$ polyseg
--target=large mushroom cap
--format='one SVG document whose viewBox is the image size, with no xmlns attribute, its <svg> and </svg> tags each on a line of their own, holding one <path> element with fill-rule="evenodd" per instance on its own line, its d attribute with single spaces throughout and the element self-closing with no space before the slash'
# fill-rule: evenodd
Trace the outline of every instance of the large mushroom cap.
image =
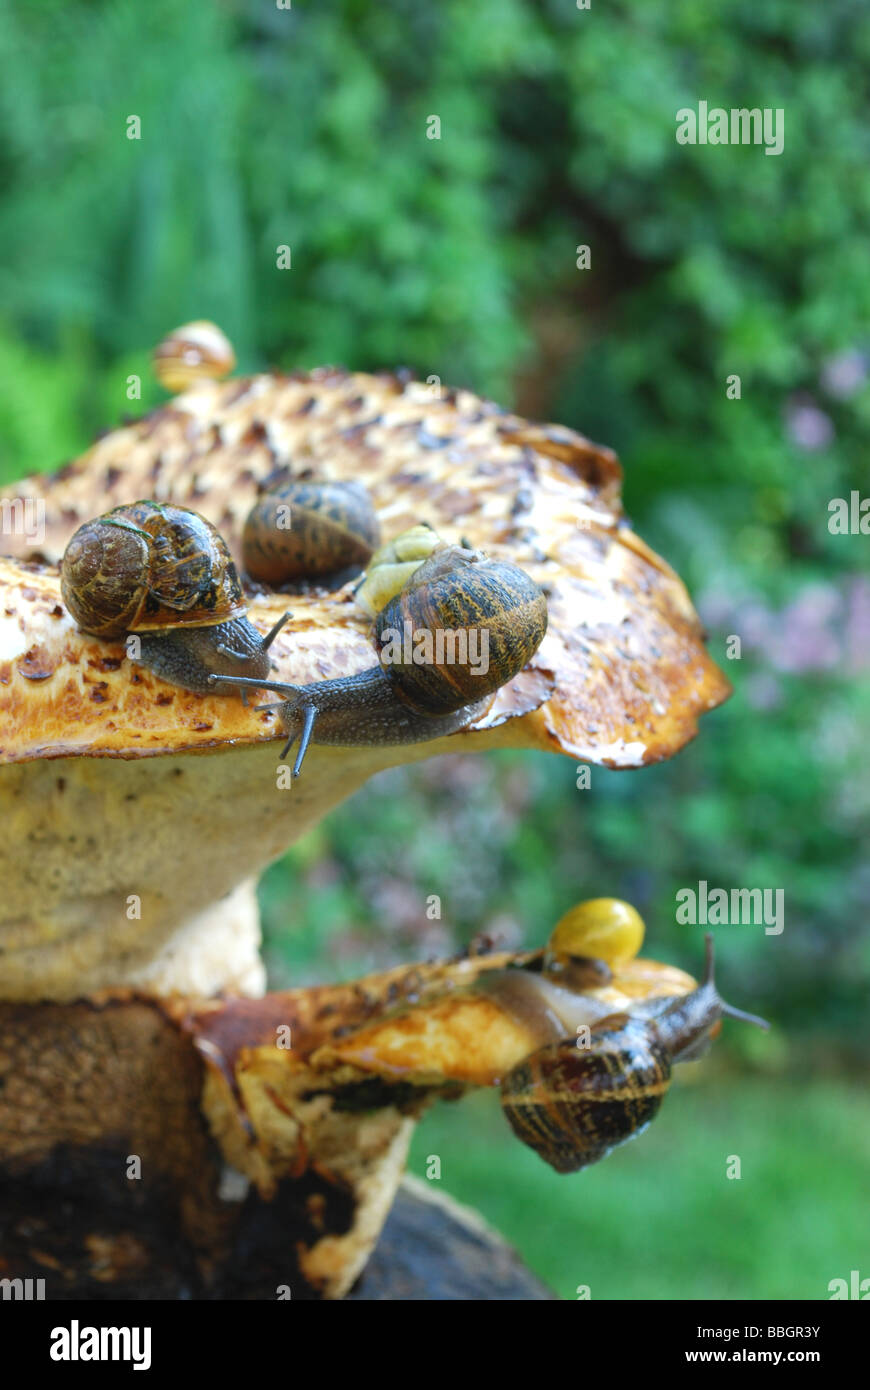
<svg viewBox="0 0 870 1390">
<path fill-rule="evenodd" d="M 364 483 L 371 493 L 386 540 L 424 519 L 450 541 L 462 540 L 522 566 L 549 594 L 549 633 L 533 660 L 474 727 L 483 732 L 511 719 L 509 743 L 542 747 L 613 767 L 633 768 L 669 757 L 696 733 L 698 715 L 725 699 L 730 687 L 705 650 L 700 625 L 678 576 L 633 534 L 623 515 L 620 497 L 621 471 L 613 453 L 564 428 L 533 425 L 466 391 L 443 391 L 397 376 L 374 376 L 325 368 L 305 375 L 263 375 L 220 384 L 206 380 L 161 409 L 102 438 L 90 451 L 53 474 L 30 478 L 0 494 L 44 502 L 44 538 L 13 534 L 1 542 L 14 563 L 0 561 L 0 755 L 7 762 L 80 753 L 121 756 L 219 747 L 268 739 L 278 733 L 274 717 L 245 711 L 235 699 L 192 696 L 124 665 L 119 649 L 80 636 L 62 608 L 55 567 L 72 532 L 88 517 L 141 496 L 193 507 L 219 528 L 239 561 L 242 525 L 262 483 L 280 470 Z M 301 681 L 340 676 L 373 664 L 368 621 L 347 587 L 337 593 L 293 599 L 294 617 L 274 647 L 276 678 Z M 255 596 L 248 616 L 265 632 L 286 605 L 280 596 Z"/>
</svg>

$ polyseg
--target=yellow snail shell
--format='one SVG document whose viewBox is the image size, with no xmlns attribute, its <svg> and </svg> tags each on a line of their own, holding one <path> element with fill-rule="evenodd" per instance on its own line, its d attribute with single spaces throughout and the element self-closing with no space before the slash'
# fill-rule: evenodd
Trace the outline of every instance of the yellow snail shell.
<svg viewBox="0 0 870 1390">
<path fill-rule="evenodd" d="M 636 957 L 642 947 L 645 929 L 642 918 L 631 904 L 615 898 L 600 898 L 578 903 L 560 919 L 550 936 L 545 954 L 545 965 L 555 976 L 561 967 L 566 969 L 572 960 L 597 960 L 617 968 Z"/>
</svg>

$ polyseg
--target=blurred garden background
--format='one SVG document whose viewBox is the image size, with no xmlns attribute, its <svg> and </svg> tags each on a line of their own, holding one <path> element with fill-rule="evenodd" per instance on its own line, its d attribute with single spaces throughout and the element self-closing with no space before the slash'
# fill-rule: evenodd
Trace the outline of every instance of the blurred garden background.
<svg viewBox="0 0 870 1390">
<path fill-rule="evenodd" d="M 214 318 L 234 341 L 243 370 L 340 362 L 357 369 L 405 366 L 576 428 L 619 451 L 625 470 L 625 507 L 636 528 L 685 578 L 736 693 L 674 762 L 629 775 L 593 769 L 591 789 L 578 791 L 572 762 L 534 754 L 444 758 L 377 778 L 269 872 L 261 888 L 273 984 L 331 979 L 460 948 L 482 931 L 511 947 L 540 944 L 559 915 L 579 898 L 628 897 L 648 921 L 648 953 L 698 970 L 701 931 L 675 924 L 675 891 L 693 885 L 785 889 L 785 933 L 775 938 L 752 926 L 719 928 L 720 983 L 728 998 L 775 1020 L 768 1037 L 733 1024 L 643 1139 L 574 1178 L 559 1178 L 509 1138 L 494 1095 L 441 1107 L 419 1128 L 410 1166 L 423 1177 L 429 1153 L 442 1157 L 442 1187 L 479 1208 L 564 1298 L 586 1283 L 595 1298 L 826 1297 L 828 1280 L 870 1267 L 867 1212 L 870 911 L 870 537 L 828 532 L 828 501 L 869 490 L 866 444 L 870 409 L 870 126 L 867 111 L 870 11 L 855 0 L 800 7 L 782 0 L 625 0 L 580 11 L 572 0 L 379 0 L 295 1 L 288 11 L 269 1 L 7 0 L 0 17 L 0 482 L 64 462 L 128 413 L 126 376 L 142 373 L 144 410 L 164 399 L 147 366 L 150 349 L 167 330 L 191 318 Z M 675 113 L 696 104 L 784 108 L 785 150 L 676 144 Z M 724 1180 L 727 1155 L 743 1157 L 742 1180 Z M 275 247 L 292 246 L 292 271 L 276 270 Z M 442 920 L 426 919 L 429 893 L 442 894 Z M 128 115 L 141 117 L 141 140 L 126 139 Z M 725 656 L 730 635 L 742 637 L 741 659 Z M 577 246 L 590 246 L 591 268 L 577 269 Z M 740 399 L 725 395 L 729 375 L 741 377 Z M 441 118 L 441 139 L 426 138 L 431 115 Z"/>
</svg>

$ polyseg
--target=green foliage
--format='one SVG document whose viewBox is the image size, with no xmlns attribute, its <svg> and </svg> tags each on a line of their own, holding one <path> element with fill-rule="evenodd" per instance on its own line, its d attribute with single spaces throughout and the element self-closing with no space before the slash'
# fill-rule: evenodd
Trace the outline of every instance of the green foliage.
<svg viewBox="0 0 870 1390">
<path fill-rule="evenodd" d="M 815 390 L 826 357 L 862 343 L 870 305 L 863 246 L 868 200 L 860 72 L 870 40 L 870 18 L 848 2 L 800 12 L 772 0 L 703 7 L 694 0 L 637 0 L 591 15 L 562 2 L 418 5 L 298 4 L 286 12 L 259 4 L 187 6 L 156 0 L 146 10 L 125 0 L 102 7 L 13 1 L 0 24 L 1 115 L 7 194 L 0 212 L 0 290 L 9 323 L 39 345 L 113 364 L 188 316 L 212 316 L 232 335 L 244 365 L 345 360 L 359 366 L 409 365 L 508 398 L 518 364 L 534 369 L 550 316 L 570 314 L 577 349 L 561 353 L 545 391 L 551 412 L 618 446 L 630 466 L 629 505 L 646 511 L 664 488 L 691 476 L 696 497 L 712 493 L 737 536 L 749 527 L 761 568 L 787 553 L 789 524 L 814 530 L 812 550 L 840 556 L 817 523 L 829 498 L 857 481 L 856 436 L 869 397 L 830 403 L 837 439 L 810 459 L 782 429 L 789 393 Z M 760 147 L 677 146 L 675 110 L 700 99 L 727 106 L 757 103 L 785 108 L 785 152 L 768 158 Z M 81 383 L 76 400 L 88 428 L 101 427 L 92 393 Z M 576 271 L 574 246 L 592 246 L 592 272 Z M 742 401 L 725 400 L 724 377 L 742 375 Z M 293 270 L 275 270 L 276 247 L 292 246 Z M 142 119 L 142 140 L 124 138 L 129 115 Z M 441 140 L 425 138 L 430 114 L 442 120 Z M 81 439 L 58 429 L 66 453 Z"/>
</svg>

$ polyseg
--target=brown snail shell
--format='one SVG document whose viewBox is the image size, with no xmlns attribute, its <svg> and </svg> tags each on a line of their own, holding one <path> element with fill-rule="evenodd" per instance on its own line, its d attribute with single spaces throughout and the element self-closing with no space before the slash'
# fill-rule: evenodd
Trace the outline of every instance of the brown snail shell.
<svg viewBox="0 0 870 1390">
<path fill-rule="evenodd" d="M 232 691 L 234 686 L 216 689 L 211 678 L 217 675 L 263 680 L 270 674 L 270 647 L 291 614 L 284 614 L 264 636 L 245 617 L 245 603 L 239 577 L 225 542 L 215 528 L 197 513 L 185 508 L 142 501 L 118 508 L 81 526 L 68 543 L 61 566 L 61 589 L 66 606 L 81 629 L 107 641 L 136 633 L 138 652 L 128 647 L 128 656 L 163 679 L 202 695 Z"/>
<path fill-rule="evenodd" d="M 144 632 L 169 627 L 194 627 L 223 623 L 244 614 L 246 605 L 238 573 L 224 539 L 210 523 L 191 509 L 142 501 L 119 507 L 79 527 L 67 545 L 61 565 L 61 585 L 64 602 L 81 630 L 110 640 L 128 632 Z"/>
<path fill-rule="evenodd" d="M 216 325 L 208 321 L 193 321 L 174 330 L 156 347 L 152 358 L 155 374 L 161 385 L 174 394 L 182 392 L 199 380 L 208 379 L 220 380 L 231 373 L 237 363 L 231 343 Z"/>
<path fill-rule="evenodd" d="M 513 1130 L 523 1142 L 537 1151 L 559 1173 L 576 1171 L 605 1157 L 612 1149 L 642 1132 L 656 1115 L 671 1079 L 671 1060 L 666 1048 L 643 1022 L 626 1015 L 611 1015 L 591 1030 L 592 1046 L 587 1050 L 580 1049 L 577 1038 L 566 1038 L 536 1050 L 506 1076 L 501 1089 L 503 1110 Z"/>
<path fill-rule="evenodd" d="M 275 588 L 300 581 L 324 579 L 347 572 L 348 576 L 365 567 L 380 539 L 379 525 L 369 495 L 362 486 L 353 482 L 319 483 L 295 483 L 283 485 L 262 495 L 254 505 L 246 520 L 242 537 L 242 552 L 244 567 L 251 578 Z"/>
<path fill-rule="evenodd" d="M 435 551 L 413 574 L 401 592 L 383 608 L 374 621 L 374 637 L 381 664 L 405 703 L 421 713 L 447 714 L 491 695 L 520 672 L 536 652 L 547 630 L 547 599 L 537 584 L 517 565 L 488 558 L 480 551 L 449 545 Z M 475 639 L 482 659 L 485 638 L 485 660 L 462 659 L 463 638 L 469 654 Z"/>
</svg>

